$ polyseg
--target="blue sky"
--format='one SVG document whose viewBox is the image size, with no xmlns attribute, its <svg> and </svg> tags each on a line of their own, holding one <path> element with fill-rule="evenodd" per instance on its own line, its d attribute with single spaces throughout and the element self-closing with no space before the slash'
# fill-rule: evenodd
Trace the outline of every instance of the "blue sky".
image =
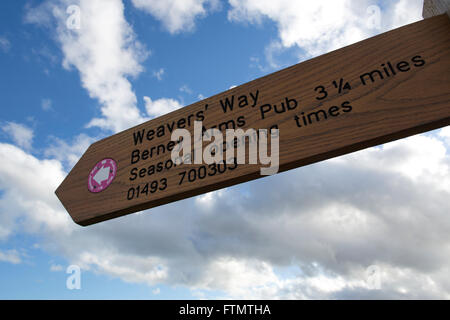
<svg viewBox="0 0 450 320">
<path fill-rule="evenodd" d="M 329 298 L 450 298 L 449 270 L 450 226 L 448 217 L 450 185 L 449 127 L 267 178 L 189 199 L 85 228 L 75 225 L 54 195 L 55 189 L 90 144 L 97 140 L 157 116 L 304 60 L 420 19 L 422 1 L 390 1 L 352 0 L 336 1 L 104 0 L 67 0 L 21 1 L 0 1 L 0 163 L 0 298 L 51 299 L 88 299 L 281 298 L 304 299 Z M 81 269 L 81 290 L 69 290 L 66 285 L 68 265 L 78 265 Z M 381 288 L 374 289 L 368 284 L 366 270 L 375 265 L 382 276 Z M 66 24 L 71 15 L 65 10 L 72 4 L 79 8 L 80 28 L 69 29 Z M 267 194 L 266 189 L 275 187 L 279 192 Z"/>
</svg>

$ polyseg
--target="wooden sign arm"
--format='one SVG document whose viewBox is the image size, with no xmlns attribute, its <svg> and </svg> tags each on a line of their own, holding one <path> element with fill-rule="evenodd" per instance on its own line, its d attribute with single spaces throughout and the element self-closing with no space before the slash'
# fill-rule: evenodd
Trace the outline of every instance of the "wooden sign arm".
<svg viewBox="0 0 450 320">
<path fill-rule="evenodd" d="M 276 168 L 281 172 L 420 133 L 450 125 L 450 21 L 447 15 L 450 0 L 425 0 L 423 14 L 426 19 L 398 28 L 262 77 L 136 126 L 92 144 L 56 190 L 56 194 L 75 222 L 84 226 L 263 177 L 260 172 L 268 163 L 261 160 L 261 154 L 268 154 L 268 141 L 258 145 L 259 162 L 237 161 L 238 156 L 225 158 L 225 162 L 206 163 L 202 159 L 211 143 L 209 128 L 223 133 L 234 128 L 236 132 L 258 131 L 259 142 L 263 141 L 260 132 L 275 128 L 277 135 L 275 151 Z M 187 147 L 182 149 L 183 162 L 176 162 L 181 158 L 180 151 L 172 137 L 174 129 L 185 131 Z M 225 149 L 238 153 L 237 146 L 233 141 L 218 144 L 217 149 Z M 201 141 L 199 154 L 190 148 L 194 141 Z M 251 138 L 239 140 L 243 146 Z M 266 147 L 266 152 L 261 152 L 261 145 Z"/>
</svg>

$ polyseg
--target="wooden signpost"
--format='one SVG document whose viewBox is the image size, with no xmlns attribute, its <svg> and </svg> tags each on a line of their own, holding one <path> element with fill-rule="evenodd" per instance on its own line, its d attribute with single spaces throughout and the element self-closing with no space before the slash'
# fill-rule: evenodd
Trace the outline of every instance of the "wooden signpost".
<svg viewBox="0 0 450 320">
<path fill-rule="evenodd" d="M 234 161 L 218 164 L 176 164 L 171 159 L 171 152 L 176 146 L 176 142 L 171 140 L 171 133 L 176 129 L 186 129 L 194 135 L 194 121 L 202 121 L 204 129 L 216 128 L 223 132 L 227 129 L 279 129 L 279 172 L 295 168 L 448 125 L 450 124 L 450 18 L 443 14 L 399 28 L 260 78 L 129 129 L 92 144 L 58 188 L 56 194 L 75 222 L 84 226 L 262 177 L 260 173 L 261 164 L 238 164 Z"/>
</svg>

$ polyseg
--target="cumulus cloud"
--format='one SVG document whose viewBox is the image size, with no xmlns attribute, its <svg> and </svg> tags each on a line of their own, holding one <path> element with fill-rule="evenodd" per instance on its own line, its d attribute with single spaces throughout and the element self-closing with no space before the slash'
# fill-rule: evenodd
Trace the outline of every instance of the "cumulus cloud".
<svg viewBox="0 0 450 320">
<path fill-rule="evenodd" d="M 0 167 L 0 187 L 3 192 L 0 202 L 0 225 L 10 232 L 3 235 L 4 240 L 22 224 L 27 232 L 43 235 L 43 248 L 60 254 L 83 269 L 111 275 L 128 282 L 145 283 L 151 286 L 162 284 L 189 287 L 196 295 L 217 298 L 281 298 L 294 299 L 319 298 L 450 298 L 450 282 L 448 278 L 450 259 L 450 222 L 448 218 L 450 189 L 450 159 L 446 150 L 450 147 L 444 137 L 446 130 L 416 136 L 256 181 L 155 208 L 143 214 L 135 214 L 83 228 L 74 224 L 54 197 L 53 192 L 64 174 L 58 160 L 40 160 L 11 145 L 0 144 L 0 160 L 8 165 Z M 367 269 L 375 265 L 380 271 L 380 289 L 372 289 L 367 277 Z"/>
<path fill-rule="evenodd" d="M 6 262 L 14 264 L 18 264 L 22 262 L 22 260 L 18 251 L 14 249 L 5 251 L 0 250 L 0 262 Z"/>
<path fill-rule="evenodd" d="M 444 128 L 440 131 L 439 136 L 440 134 L 440 138 L 441 137 L 445 140 L 447 145 L 450 145 L 450 127 L 448 126 Z"/>
<path fill-rule="evenodd" d="M 280 66 L 274 61 L 274 56 L 285 48 L 299 47 L 302 51 L 300 60 L 326 53 L 372 36 L 380 32 L 421 19 L 421 0 L 400 0 L 381 3 L 369 0 L 348 0 L 338 1 L 320 0 L 311 2 L 305 1 L 291 1 L 287 0 L 277 1 L 243 0 L 245 1 L 229 0 L 230 8 L 228 15 L 229 21 L 254 24 L 261 24 L 267 19 L 275 23 L 278 30 L 278 38 L 266 46 L 266 57 L 271 67 L 275 68 Z"/>
<path fill-rule="evenodd" d="M 179 91 L 185 93 L 189 95 L 192 95 L 193 91 L 185 84 L 183 85 L 179 88 Z"/>
<path fill-rule="evenodd" d="M 145 283 L 151 286 L 162 284 L 188 287 L 199 296 L 211 297 L 210 292 L 220 292 L 216 298 L 292 298 L 450 298 L 450 222 L 448 218 L 450 189 L 449 131 L 446 127 L 440 131 L 413 137 L 223 190 L 180 201 L 84 228 L 74 224 L 53 193 L 67 173 L 64 166 L 73 163 L 92 139 L 81 134 L 70 144 L 54 138 L 52 145 L 44 153 L 45 159 L 40 159 L 12 144 L 0 143 L 0 239 L 5 241 L 18 231 L 40 236 L 42 249 L 60 255 L 83 269 L 113 276 L 128 282 Z M 127 77 L 138 75 L 141 67 L 137 56 L 133 32 L 123 17 L 123 3 L 107 0 L 100 11 L 109 11 L 108 16 L 93 12 L 99 2 L 79 1 L 83 16 L 83 28 L 77 31 L 58 30 L 57 38 L 62 46 L 67 67 L 74 66 L 79 70 L 85 88 L 102 103 L 102 116 L 90 124 L 117 131 L 143 117 L 136 108 L 136 98 Z M 357 11 L 352 7 L 349 14 L 342 10 L 352 4 L 363 7 L 371 2 L 345 1 L 331 6 L 339 17 L 351 19 L 342 26 L 321 1 L 316 9 L 305 8 L 310 15 L 296 12 L 298 2 L 248 1 L 239 3 L 231 1 L 230 20 L 257 22 L 269 18 L 277 23 L 281 46 L 300 46 L 312 55 L 364 36 L 365 27 L 353 17 Z M 181 107 L 177 100 L 164 98 L 155 100 L 144 96 L 145 107 L 149 117 L 156 117 Z M 298 36 L 290 28 L 303 26 L 296 18 L 308 19 L 315 26 L 329 16 L 331 27 L 320 27 L 320 35 L 308 28 L 319 40 L 310 35 Z M 367 278 L 367 269 L 375 265 L 380 273 L 380 289 L 373 290 Z M 52 21 L 39 10 L 29 13 L 29 20 L 44 24 Z M 46 12 L 57 18 L 63 29 L 62 11 L 46 2 Z M 338 34 L 339 28 L 353 28 L 356 34 Z M 2 252 L 4 260 L 14 261 L 14 253 Z M 129 111 L 129 118 L 115 123 L 117 116 Z M 172 32 L 177 32 L 183 23 L 172 22 Z M 114 97 L 124 103 L 122 107 L 108 102 Z M 117 60 L 119 56 L 131 64 L 127 67 Z M 99 30 L 83 31 L 86 24 Z M 106 31 L 97 48 L 94 43 Z M 395 3 L 401 11 L 403 0 Z M 172 14 L 165 9 L 160 15 Z M 102 30 L 107 23 L 111 29 Z M 109 73 L 109 79 L 105 79 L 104 72 Z M 121 46 L 109 42 L 117 41 Z"/>
<path fill-rule="evenodd" d="M 60 0 L 56 1 L 47 1 L 37 7 L 28 6 L 25 21 L 50 28 L 56 26 L 55 38 L 60 45 L 64 56 L 63 65 L 66 69 L 76 68 L 80 74 L 82 86 L 88 91 L 91 97 L 97 99 L 100 103 L 101 116 L 93 118 L 86 127 L 98 127 L 117 132 L 145 121 L 152 117 L 164 114 L 180 107 L 180 103 L 172 99 L 161 99 L 153 100 L 148 97 L 144 97 L 147 114 L 141 112 L 137 106 L 137 100 L 129 78 L 137 77 L 143 70 L 142 63 L 149 53 L 137 39 L 132 28 L 124 18 L 124 6 L 121 0 L 103 0 L 99 1 L 81 0 L 73 1 Z M 158 18 L 162 19 L 171 32 L 177 32 L 193 26 L 195 17 L 205 14 L 207 9 L 217 8 L 216 1 L 184 1 L 133 1 L 135 6 L 150 12 Z M 79 6 L 80 20 L 80 28 L 68 28 L 67 22 L 70 17 L 66 10 L 71 5 Z M 164 68 L 152 73 L 160 81 L 164 74 Z M 43 101 L 42 108 L 47 111 L 51 105 L 47 101 Z"/>
<path fill-rule="evenodd" d="M 166 71 L 162 68 L 161 68 L 158 70 L 153 72 L 153 76 L 159 81 L 161 81 L 165 72 Z"/>
<path fill-rule="evenodd" d="M 145 121 L 145 117 L 141 114 L 136 104 L 136 97 L 129 79 L 131 77 L 136 77 L 143 69 L 141 62 L 147 57 L 147 52 L 141 43 L 137 41 L 133 30 L 124 18 L 124 6 L 121 0 L 109 0 L 93 1 L 87 0 L 69 1 L 62 0 L 50 2 L 48 1 L 35 8 L 27 8 L 26 22 L 44 25 L 56 24 L 56 38 L 61 47 L 64 56 L 63 65 L 67 70 L 74 67 L 79 71 L 82 85 L 89 93 L 91 97 L 97 99 L 101 105 L 101 117 L 96 117 L 89 122 L 88 127 L 96 126 L 116 132 Z M 71 5 L 79 6 L 81 28 L 68 28 L 67 22 L 70 17 L 66 10 Z"/>
<path fill-rule="evenodd" d="M 58 272 L 63 271 L 63 266 L 62 266 L 58 264 L 52 264 L 50 267 L 50 271 L 54 272 Z"/>
<path fill-rule="evenodd" d="M 0 199 L 0 236 L 6 238 L 20 228 L 25 232 L 67 232 L 73 227 L 70 223 L 70 218 L 64 213 L 61 205 L 53 192 L 65 176 L 61 163 L 56 160 L 40 160 L 32 155 L 17 147 L 9 144 L 0 143 L 0 162 L 3 164 L 0 167 L 0 189 L 3 193 Z"/>
<path fill-rule="evenodd" d="M 56 137 L 50 137 L 50 143 L 44 151 L 44 155 L 49 158 L 53 158 L 57 160 L 69 168 L 72 168 L 82 155 L 86 151 L 88 147 L 98 139 L 91 137 L 85 134 L 80 134 L 75 137 L 71 143 L 68 143 L 65 141 Z"/>
<path fill-rule="evenodd" d="M 422 18 L 423 0 L 397 0 L 391 4 L 385 12 L 388 25 L 388 28 L 392 29 L 411 23 L 421 20 Z"/>
<path fill-rule="evenodd" d="M 33 130 L 25 125 L 13 122 L 8 122 L 2 126 L 2 130 L 9 135 L 14 142 L 19 146 L 27 150 L 31 149 L 33 137 L 34 135 Z"/>
<path fill-rule="evenodd" d="M 150 97 L 144 96 L 145 107 L 148 115 L 152 118 L 155 118 L 160 116 L 171 112 L 182 107 L 184 106 L 178 101 L 174 99 L 168 98 L 161 98 L 156 100 L 152 100 Z"/>
<path fill-rule="evenodd" d="M 160 288 L 156 288 L 152 290 L 152 293 L 155 295 L 159 295 L 161 292 Z"/>
<path fill-rule="evenodd" d="M 137 8 L 142 10 L 150 14 L 160 21 L 170 33 L 176 33 L 191 30 L 194 28 L 196 19 L 200 17 L 204 17 L 208 11 L 214 10 L 218 8 L 219 4 L 219 0 L 168 0 L 164 1 L 152 0 L 132 0 L 133 5 Z"/>
</svg>

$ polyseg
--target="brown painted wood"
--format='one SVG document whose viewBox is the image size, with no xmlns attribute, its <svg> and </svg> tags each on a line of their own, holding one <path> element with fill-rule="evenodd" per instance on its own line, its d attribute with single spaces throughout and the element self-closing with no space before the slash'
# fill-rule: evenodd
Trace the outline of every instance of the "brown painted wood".
<svg viewBox="0 0 450 320">
<path fill-rule="evenodd" d="M 263 77 L 106 138 L 91 145 L 55 192 L 75 222 L 81 225 L 87 225 L 262 177 L 258 165 L 239 165 L 234 169 L 190 183 L 179 184 L 180 172 L 201 166 L 184 164 L 146 177 L 130 181 L 130 170 L 135 167 L 139 169 L 170 159 L 170 152 L 131 165 L 131 153 L 136 149 L 142 151 L 161 144 L 167 145 L 171 138 L 170 133 L 135 146 L 133 140 L 133 134 L 143 129 L 147 131 L 176 122 L 192 131 L 197 112 L 203 112 L 205 128 L 243 116 L 246 125 L 240 128 L 268 128 L 276 124 L 280 131 L 280 172 L 441 127 L 450 125 L 450 21 L 446 14 L 399 28 Z M 87 187 L 88 175 L 96 163 L 105 158 L 113 158 L 117 163 L 117 176 L 110 186 L 102 192 L 92 194 Z M 232 112 L 223 113 L 219 100 L 257 92 L 259 97 L 255 107 L 234 108 Z M 164 190 L 127 201 L 127 193 L 130 188 L 144 188 L 145 183 L 166 178 L 168 187 Z M 286 98 L 298 100 L 298 105 L 296 109 L 280 114 L 270 113 L 263 120 L 259 108 L 264 104 L 280 105 Z M 294 117 L 308 114 L 322 110 L 328 113 L 328 117 L 299 128 Z M 318 86 L 323 86 L 328 93 L 327 99 L 317 100 L 321 95 Z M 331 116 L 329 112 L 333 106 L 338 106 L 340 110 L 339 116 Z M 348 81 L 351 86 L 339 93 L 340 78 L 343 85 Z M 353 108 L 350 112 L 343 112 L 342 106 L 345 102 Z M 374 82 L 364 74 L 373 71 Z M 391 76 L 387 76 L 383 67 Z"/>
</svg>

